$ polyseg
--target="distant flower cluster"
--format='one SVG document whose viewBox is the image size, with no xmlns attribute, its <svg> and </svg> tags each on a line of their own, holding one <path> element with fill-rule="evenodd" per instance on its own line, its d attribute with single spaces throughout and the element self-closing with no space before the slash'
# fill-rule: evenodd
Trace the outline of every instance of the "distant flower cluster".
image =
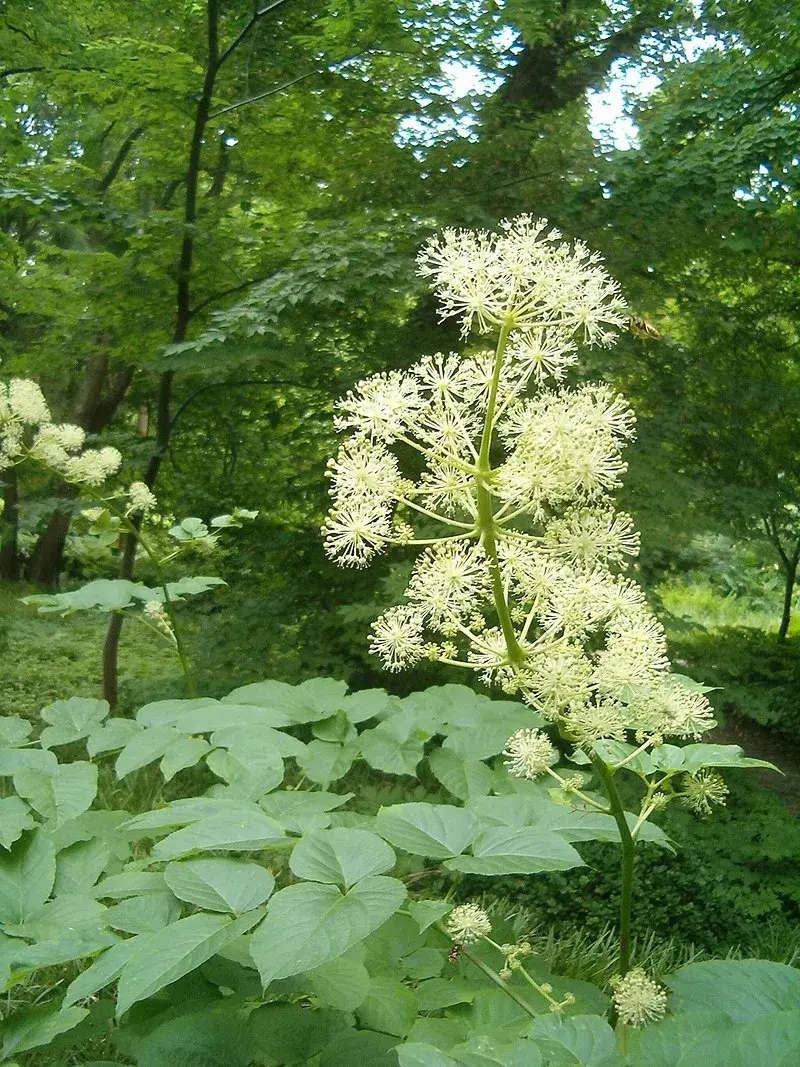
<svg viewBox="0 0 800 1067">
<path fill-rule="evenodd" d="M 577 362 L 578 344 L 609 345 L 626 312 L 616 284 L 582 242 L 566 243 L 546 222 L 525 216 L 504 224 L 501 234 L 448 230 L 421 251 L 418 266 L 437 292 L 443 316 L 459 317 L 465 337 L 473 329 L 498 335 L 496 349 L 429 355 L 407 371 L 380 373 L 359 383 L 339 404 L 335 426 L 347 435 L 329 469 L 333 504 L 324 529 L 326 552 L 342 565 L 362 567 L 392 544 L 421 547 L 402 605 L 392 607 L 374 624 L 371 647 L 389 671 L 405 669 L 426 658 L 468 667 L 509 694 L 518 694 L 578 744 L 625 736 L 627 729 L 646 737 L 696 735 L 714 725 L 707 699 L 669 674 L 664 631 L 648 609 L 641 589 L 621 572 L 640 545 L 630 517 L 615 510 L 612 496 L 627 468 L 621 452 L 634 433 L 634 416 L 624 400 L 605 384 L 564 385 L 566 371 Z M 508 756 L 530 771 L 550 757 L 525 737 Z"/>
<path fill-rule="evenodd" d="M 52 423 L 48 406 L 39 386 L 28 379 L 12 379 L 8 384 L 0 383 L 0 470 L 7 469 L 30 457 L 53 470 L 72 483 L 96 487 L 119 470 L 123 457 L 116 448 L 84 449 L 85 433 L 81 426 Z"/>
</svg>

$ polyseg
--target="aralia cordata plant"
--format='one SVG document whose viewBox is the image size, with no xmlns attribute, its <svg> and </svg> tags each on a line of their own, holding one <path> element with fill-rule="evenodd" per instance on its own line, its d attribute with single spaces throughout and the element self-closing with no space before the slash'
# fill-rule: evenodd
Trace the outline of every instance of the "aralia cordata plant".
<svg viewBox="0 0 800 1067">
<path fill-rule="evenodd" d="M 703 687 L 670 671 L 664 629 L 649 609 L 644 592 L 624 571 L 640 548 L 632 518 L 616 509 L 613 498 L 627 467 L 622 452 L 634 436 L 635 416 L 622 396 L 605 383 L 568 384 L 568 371 L 578 363 L 580 346 L 610 346 L 629 319 L 618 285 L 582 241 L 569 242 L 545 221 L 524 216 L 502 223 L 500 233 L 447 229 L 419 253 L 418 268 L 438 297 L 442 318 L 458 318 L 466 351 L 428 355 L 406 371 L 386 371 L 362 381 L 338 404 L 335 424 L 345 437 L 328 469 L 332 506 L 323 529 L 327 554 L 343 566 L 363 567 L 392 546 L 419 548 L 403 604 L 389 608 L 373 625 L 370 647 L 388 671 L 400 671 L 427 659 L 471 670 L 481 681 L 529 704 L 549 726 L 517 730 L 504 750 L 509 774 L 530 779 L 547 774 L 557 781 L 564 800 L 614 816 L 622 851 L 619 982 L 614 1013 L 623 1029 L 663 1015 L 665 999 L 650 978 L 631 971 L 631 911 L 635 844 L 649 815 L 679 798 L 699 814 L 724 801 L 725 788 L 717 774 L 703 769 L 702 751 L 689 773 L 678 773 L 681 750 L 667 740 L 694 741 L 716 725 Z M 639 814 L 632 824 L 626 818 L 614 776 L 624 767 L 635 773 L 646 787 Z M 605 797 L 584 791 L 584 775 L 559 775 L 555 734 L 573 747 L 573 762 L 593 768 Z M 512 946 L 503 969 L 524 969 Z M 627 1003 L 644 988 L 649 995 L 640 1011 Z M 479 344 L 489 334 L 493 348 Z"/>
</svg>

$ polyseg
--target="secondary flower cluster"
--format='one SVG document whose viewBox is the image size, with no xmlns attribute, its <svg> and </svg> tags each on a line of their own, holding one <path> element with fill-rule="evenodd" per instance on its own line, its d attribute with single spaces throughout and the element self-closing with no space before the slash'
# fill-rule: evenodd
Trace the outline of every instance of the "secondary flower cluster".
<svg viewBox="0 0 800 1067">
<path fill-rule="evenodd" d="M 49 409 L 39 386 L 28 379 L 14 379 L 7 383 L 0 383 L 0 470 L 8 469 L 29 457 L 57 472 L 69 482 L 97 487 L 120 468 L 122 457 L 118 450 L 112 447 L 97 449 L 84 449 L 85 433 L 81 427 L 69 424 L 57 424 L 52 422 Z"/>
<path fill-rule="evenodd" d="M 582 243 L 567 244 L 544 221 L 523 217 L 504 224 L 500 235 L 447 230 L 420 253 L 420 268 L 438 294 L 443 314 L 459 316 L 464 331 L 496 332 L 496 348 L 427 356 L 407 371 L 379 373 L 361 383 L 339 403 L 335 426 L 347 435 L 329 470 L 333 505 L 324 528 L 326 550 L 339 564 L 362 567 L 391 545 L 421 546 L 403 604 L 391 608 L 374 624 L 371 647 L 389 671 L 401 670 L 427 658 L 471 668 L 486 682 L 522 697 L 580 745 L 637 731 L 644 735 L 692 736 L 714 725 L 707 700 L 669 674 L 664 631 L 649 611 L 642 590 L 620 571 L 639 548 L 631 517 L 616 511 L 612 498 L 626 468 L 621 452 L 634 433 L 634 416 L 625 401 L 605 384 L 564 385 L 565 372 L 576 362 L 579 342 L 607 346 L 626 315 L 616 284 Z M 538 753 L 513 753 L 519 760 L 548 758 Z"/>
</svg>

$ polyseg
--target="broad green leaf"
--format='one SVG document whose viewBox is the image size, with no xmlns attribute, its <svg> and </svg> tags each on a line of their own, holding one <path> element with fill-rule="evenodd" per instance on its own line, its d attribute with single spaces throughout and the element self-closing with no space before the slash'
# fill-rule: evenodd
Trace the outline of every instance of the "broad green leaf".
<svg viewBox="0 0 800 1067">
<path fill-rule="evenodd" d="M 133 737 L 126 745 L 118 757 L 115 766 L 115 771 L 118 778 L 123 778 L 133 771 L 162 758 L 170 746 L 175 742 L 181 739 L 182 735 L 178 730 L 171 726 L 156 726 L 145 730 Z"/>
<path fill-rule="evenodd" d="M 469 1003 L 474 999 L 475 991 L 471 984 L 458 977 L 447 979 L 439 977 L 434 977 L 420 983 L 417 987 L 418 1005 L 420 1011 L 427 1012 L 438 1011 L 459 1003 Z"/>
<path fill-rule="evenodd" d="M 320 1067 L 397 1067 L 398 1059 L 393 1047 L 397 1045 L 397 1038 L 365 1030 L 346 1030 L 338 1034 L 323 1050 L 320 1057 Z"/>
<path fill-rule="evenodd" d="M 613 1067 L 618 1054 L 616 1038 L 614 1032 L 605 1019 L 595 1015 L 582 1015 L 565 1018 L 548 1015 L 536 1019 L 527 1031 L 527 1037 L 534 1042 L 545 1056 L 547 1064 L 579 1065 L 583 1067 Z M 626 1062 L 619 1056 L 620 1067 Z"/>
<path fill-rule="evenodd" d="M 489 759 L 501 753 L 511 735 L 521 728 L 531 728 L 544 725 L 542 718 L 531 709 L 521 705 L 504 702 L 487 702 L 489 706 L 486 716 L 479 722 L 466 728 L 456 728 L 449 733 L 443 745 L 444 749 L 451 750 L 466 760 L 482 760 Z M 505 710 L 497 709 L 498 704 L 505 704 Z"/>
<path fill-rule="evenodd" d="M 199 913 L 180 920 L 155 934 L 147 935 L 124 965 L 120 974 L 116 1014 L 119 1019 L 133 1004 L 153 995 L 161 989 L 194 970 L 218 952 L 225 944 L 244 933 L 260 919 L 260 913 L 252 913 L 235 920 L 225 916 Z"/>
<path fill-rule="evenodd" d="M 153 933 L 168 926 L 180 918 L 180 904 L 170 892 L 158 891 L 126 899 L 106 911 L 105 920 L 109 927 L 118 931 L 136 935 Z"/>
<path fill-rule="evenodd" d="M 349 743 L 356 740 L 358 735 L 356 728 L 342 710 L 327 719 L 312 724 L 312 734 L 318 740 L 342 744 Z"/>
<path fill-rule="evenodd" d="M 459 1063 L 454 1059 L 434 1046 L 418 1042 L 407 1042 L 397 1048 L 399 1067 L 459 1067 Z"/>
<path fill-rule="evenodd" d="M 531 828 L 508 828 L 498 827 L 481 832 L 472 844 L 473 856 L 460 856 L 446 860 L 444 865 L 450 869 L 478 874 L 497 875 L 525 873 L 568 869 L 584 863 L 577 851 L 560 835 Z"/>
<path fill-rule="evenodd" d="M 417 767 L 424 754 L 424 746 L 431 734 L 419 727 L 415 715 L 404 709 L 380 723 L 377 727 L 362 732 L 359 739 L 364 760 L 373 768 L 387 773 L 405 775 L 414 775 Z"/>
<path fill-rule="evenodd" d="M 113 945 L 95 959 L 90 966 L 79 975 L 67 988 L 64 1001 L 66 1007 L 97 992 L 117 979 L 126 963 L 138 950 L 142 943 L 148 940 L 149 934 L 138 937 L 132 937 Z"/>
<path fill-rule="evenodd" d="M 35 1010 L 24 1013 L 20 1016 L 4 1023 L 3 1035 L 2 1058 L 7 1059 L 13 1054 L 40 1047 L 49 1043 L 60 1034 L 67 1032 L 79 1024 L 89 1013 L 88 1009 L 75 1007 L 66 1007 L 58 1011 L 46 1010 Z"/>
<path fill-rule="evenodd" d="M 56 870 L 55 852 L 52 842 L 41 830 L 27 832 L 13 844 L 9 852 L 0 852 L 0 923 L 22 923 L 35 914 L 48 898 L 53 887 Z"/>
<path fill-rule="evenodd" d="M 56 876 L 53 895 L 82 894 L 90 893 L 94 896 L 92 888 L 107 866 L 111 858 L 111 850 L 107 842 L 100 838 L 94 838 L 84 841 L 79 841 L 58 852 L 56 859 Z"/>
<path fill-rule="evenodd" d="M 602 739 L 594 743 L 594 750 L 606 764 L 620 763 L 628 758 L 636 751 L 636 747 L 627 743 L 610 739 Z M 649 775 L 653 769 L 652 750 L 648 752 L 641 752 L 627 763 L 626 767 L 634 771 Z M 578 750 L 572 756 L 572 762 L 580 762 L 576 757 Z"/>
<path fill-rule="evenodd" d="M 423 931 L 442 918 L 451 910 L 454 904 L 445 900 L 421 900 L 409 902 L 408 909 L 413 919 L 418 923 L 420 931 Z"/>
<path fill-rule="evenodd" d="M 277 712 L 280 721 L 273 721 L 270 725 L 277 726 L 314 722 L 328 718 L 342 708 L 342 702 L 347 689 L 346 683 L 328 678 L 313 678 L 297 686 L 275 681 L 268 681 L 245 686 L 235 690 L 223 699 L 225 703 L 242 704 L 254 704 Z"/>
<path fill-rule="evenodd" d="M 220 702 L 212 698 L 201 698 L 171 699 L 152 702 L 142 707 L 136 714 L 136 720 L 141 726 L 151 727 L 175 726 L 180 732 L 190 734 L 205 732 L 230 724 L 230 719 L 224 717 L 224 710 Z M 215 719 L 210 726 L 202 725 L 204 716 L 210 712 L 217 716 L 219 720 Z"/>
<path fill-rule="evenodd" d="M 246 851 L 259 850 L 268 846 L 284 842 L 287 838 L 279 824 L 260 812 L 236 814 L 222 812 L 193 823 L 169 835 L 153 846 L 152 855 L 154 859 L 171 860 L 195 851 Z"/>
<path fill-rule="evenodd" d="M 308 779 L 325 787 L 331 782 L 341 779 L 350 769 L 360 751 L 358 743 L 342 744 L 315 739 L 305 746 L 304 751 L 296 756 L 298 766 Z"/>
<path fill-rule="evenodd" d="M 28 806 L 18 795 L 0 799 L 0 843 L 4 849 L 9 849 L 13 842 L 19 839 L 24 831 L 35 827 L 35 822 Z"/>
<path fill-rule="evenodd" d="M 241 752 L 235 753 L 222 749 L 216 749 L 206 758 L 206 764 L 211 771 L 226 782 L 225 793 L 232 798 L 255 801 L 278 786 L 283 781 L 285 770 L 282 758 L 273 749 L 253 753 L 252 758 Z"/>
<path fill-rule="evenodd" d="M 330 811 L 340 807 L 352 798 L 353 794 L 338 794 L 321 791 L 308 792 L 302 791 L 278 791 L 259 799 L 259 807 L 283 826 L 285 830 L 291 833 L 301 834 L 328 827 L 331 821 Z"/>
<path fill-rule="evenodd" d="M 454 1047 L 450 1052 L 457 1062 L 465 1067 L 540 1067 L 544 1061 L 539 1050 L 533 1042 L 520 1038 L 516 1039 L 496 1037 L 491 1035 L 477 1034 L 464 1043 Z"/>
<path fill-rule="evenodd" d="M 430 754 L 428 764 L 435 777 L 455 796 L 464 801 L 477 796 L 484 796 L 490 792 L 494 774 L 487 765 L 479 760 L 464 759 L 452 749 L 440 748 Z"/>
<path fill-rule="evenodd" d="M 165 751 L 159 766 L 165 781 L 170 781 L 179 771 L 196 765 L 203 756 L 210 751 L 210 745 L 205 739 L 198 737 L 181 737 L 170 744 Z"/>
<path fill-rule="evenodd" d="M 277 893 L 270 902 L 266 918 L 251 939 L 250 950 L 265 986 L 274 980 L 311 970 L 342 955 L 351 947 L 362 940 L 397 911 L 405 898 L 405 888 L 401 882 L 392 878 L 378 876 L 364 879 L 344 895 L 333 885 L 305 883 L 290 886 Z"/>
<path fill-rule="evenodd" d="M 162 891 L 167 887 L 162 873 L 131 870 L 107 877 L 92 888 L 92 895 L 96 898 L 105 898 L 120 899 L 147 893 Z"/>
<path fill-rule="evenodd" d="M 96 796 L 98 773 L 96 765 L 83 761 L 59 765 L 49 773 L 34 768 L 22 769 L 14 775 L 15 788 L 45 819 L 50 820 L 57 826 L 77 817 L 89 808 Z"/>
<path fill-rule="evenodd" d="M 54 753 L 48 750 L 21 748 L 6 748 L 0 750 L 0 776 L 12 776 L 22 769 L 32 768 L 48 772 L 58 767 L 58 761 Z"/>
<path fill-rule="evenodd" d="M 32 730 L 32 725 L 29 721 L 18 716 L 8 715 L 1 715 L 0 720 L 0 747 L 14 748 L 25 744 Z"/>
<path fill-rule="evenodd" d="M 405 977 L 411 978 L 414 982 L 440 975 L 447 959 L 440 948 L 422 947 L 406 955 L 402 961 L 402 968 Z"/>
<path fill-rule="evenodd" d="M 182 900 L 208 911 L 240 914 L 251 910 L 266 901 L 274 889 L 275 881 L 271 873 L 263 867 L 254 863 L 217 857 L 168 863 L 164 871 L 165 882 L 175 896 Z"/>
<path fill-rule="evenodd" d="M 57 701 L 42 709 L 41 714 L 42 719 L 49 724 L 41 733 L 40 740 L 42 747 L 47 748 L 72 742 L 88 736 L 98 728 L 109 712 L 109 706 L 106 701 L 79 697 L 73 697 L 69 699 Z"/>
<path fill-rule="evenodd" d="M 338 828 L 327 830 L 321 830 L 305 835 L 293 851 L 288 865 L 297 877 L 310 881 L 336 884 L 348 889 L 363 878 L 385 872 L 394 866 L 396 859 L 394 851 L 379 836 L 364 830 Z"/>
<path fill-rule="evenodd" d="M 341 1011 L 352 1012 L 362 1003 L 370 988 L 371 978 L 363 963 L 345 956 L 331 961 L 307 973 L 307 977 L 314 993 L 323 1003 L 330 1007 Z"/>
<path fill-rule="evenodd" d="M 478 827 L 474 816 L 469 811 L 452 806 L 421 803 L 409 803 L 380 808 L 376 820 L 376 830 L 394 846 L 416 855 L 438 859 L 460 854 L 472 840 Z"/>
<path fill-rule="evenodd" d="M 800 971 L 786 965 L 763 960 L 747 959 L 743 960 L 715 960 L 691 964 L 664 978 L 664 983 L 673 991 L 668 1005 L 673 1012 L 723 1012 L 734 1022 L 746 1023 L 763 1014 L 800 1010 Z"/>
<path fill-rule="evenodd" d="M 141 724 L 135 720 L 122 718 L 113 718 L 107 720 L 100 728 L 91 732 L 87 738 L 86 744 L 88 755 L 93 758 L 100 753 L 122 749 L 138 734 L 143 730 Z"/>
<path fill-rule="evenodd" d="M 261 807 L 248 801 L 200 796 L 173 801 L 163 807 L 134 817 L 124 822 L 119 829 L 133 836 L 149 836 L 158 831 L 176 826 L 187 825 L 213 816 L 227 814 L 234 817 L 262 814 Z"/>
<path fill-rule="evenodd" d="M 293 1065 L 306 1064 L 313 1060 L 329 1043 L 333 1035 L 344 1029 L 345 1024 L 341 1016 L 329 1011 L 313 1011 L 298 1004 L 268 1004 L 256 1009 L 249 1017 L 249 1027 L 261 1052 L 270 1064 Z"/>
<path fill-rule="evenodd" d="M 776 770 L 780 770 L 769 762 L 746 757 L 738 745 L 689 744 L 678 750 L 682 760 L 674 765 L 692 774 L 705 767 L 741 767 L 746 768 L 761 767 Z M 675 753 L 664 753 L 663 750 L 674 748 L 666 745 L 654 751 L 652 759 L 655 766 L 666 766 L 660 761 Z M 674 764 L 670 763 L 669 768 Z"/>
<path fill-rule="evenodd" d="M 630 1028 L 628 1032 L 628 1061 L 632 1067 L 692 1067 L 700 1062 L 705 1067 L 723 1067 L 710 1051 L 716 1048 L 723 1055 L 731 1054 L 731 1036 L 733 1028 L 730 1018 L 722 1013 L 690 1012 L 649 1024 L 640 1030 Z"/>
<path fill-rule="evenodd" d="M 245 755 L 249 753 L 273 751 L 282 757 L 296 757 L 302 755 L 306 748 L 305 744 L 290 734 L 260 723 L 251 723 L 233 724 L 229 723 L 223 727 L 215 729 L 210 739 L 214 747 L 226 748 L 235 753 Z M 220 709 L 224 714 L 229 710 L 225 705 L 220 705 Z M 246 711 L 258 713 L 258 709 L 242 708 Z"/>
<path fill-rule="evenodd" d="M 249 1067 L 256 1051 L 255 1041 L 248 1026 L 243 1025 L 242 1019 L 236 1016 L 233 1005 L 210 1005 L 206 1003 L 165 1020 L 159 1025 L 157 1020 L 135 1044 L 138 1067 Z"/>
<path fill-rule="evenodd" d="M 413 991 L 395 978 L 387 976 L 374 976 L 371 981 L 367 995 L 356 1013 L 362 1026 L 368 1029 L 403 1037 L 409 1033 L 417 1015 L 417 998 Z"/>
<path fill-rule="evenodd" d="M 389 695 L 384 689 L 370 689 L 356 692 L 342 698 L 340 706 L 346 717 L 351 723 L 356 724 L 375 718 L 381 719 L 388 716 L 396 707 L 397 698 Z"/>
</svg>

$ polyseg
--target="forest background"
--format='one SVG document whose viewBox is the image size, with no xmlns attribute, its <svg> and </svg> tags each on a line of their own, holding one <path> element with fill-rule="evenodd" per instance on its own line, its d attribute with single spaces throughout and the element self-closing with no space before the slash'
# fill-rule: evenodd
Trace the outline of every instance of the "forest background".
<svg viewBox="0 0 800 1067">
<path fill-rule="evenodd" d="M 797 794 L 800 771 L 800 624 L 792 617 L 800 547 L 800 334 L 798 330 L 800 12 L 787 3 L 560 0 L 277 1 L 255 6 L 247 0 L 6 2 L 0 11 L 0 352 L 4 374 L 40 381 L 57 419 L 82 425 L 95 443 L 117 446 L 126 459 L 122 479 L 147 481 L 167 522 L 249 508 L 259 514 L 192 569 L 219 574 L 228 584 L 178 606 L 198 691 L 213 696 L 264 677 L 295 683 L 321 674 L 402 694 L 457 679 L 435 663 L 387 680 L 368 651 L 368 625 L 402 589 L 409 570 L 399 555 L 366 572 L 342 572 L 323 556 L 319 527 L 327 505 L 325 463 L 335 449 L 332 417 L 336 398 L 370 372 L 409 366 L 425 352 L 457 347 L 454 327 L 438 325 L 434 304 L 413 272 L 421 242 L 441 226 L 487 227 L 526 211 L 601 250 L 631 305 L 630 329 L 614 349 L 595 354 L 587 375 L 607 378 L 629 398 L 640 418 L 623 500 L 643 532 L 636 573 L 667 627 L 679 667 L 711 687 L 725 736 L 784 767 L 778 787 L 732 779 L 727 811 L 708 827 L 671 811 L 664 825 L 678 843 L 690 824 L 699 844 L 691 856 L 644 855 L 639 933 L 711 953 L 744 952 L 794 963 L 800 954 Z M 185 694 L 179 666 L 155 634 L 119 613 L 40 614 L 20 598 L 120 575 L 148 580 L 147 560 L 136 560 L 114 528 L 90 532 L 84 513 L 92 501 L 28 468 L 2 473 L 2 712 L 33 718 L 52 699 L 105 694 L 123 715 L 150 700 Z M 580 876 L 542 875 L 527 906 L 561 930 L 600 931 L 616 914 L 611 864 L 601 852 Z M 625 140 L 591 122 L 593 99 L 622 79 L 629 84 Z M 666 886 L 666 871 L 683 885 L 680 914 Z M 520 880 L 506 879 L 505 891 L 519 903 Z"/>
</svg>

